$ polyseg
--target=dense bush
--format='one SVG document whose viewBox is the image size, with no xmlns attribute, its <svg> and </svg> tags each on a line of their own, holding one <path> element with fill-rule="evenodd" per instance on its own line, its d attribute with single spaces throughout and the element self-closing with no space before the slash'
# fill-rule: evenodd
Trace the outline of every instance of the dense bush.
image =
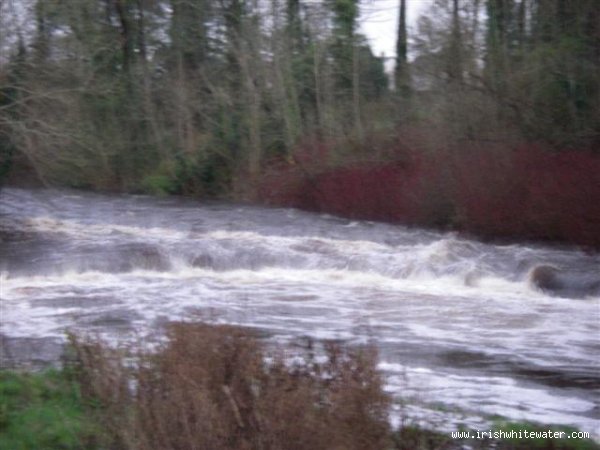
<svg viewBox="0 0 600 450">
<path fill-rule="evenodd" d="M 431 152 L 418 152 L 403 148 L 400 153 L 391 150 L 387 153 L 394 156 L 386 161 L 366 161 L 338 166 L 323 166 L 307 161 L 302 167 L 279 164 L 268 170 L 259 190 L 262 200 L 268 203 L 328 212 L 354 218 L 390 221 L 401 223 L 448 227 L 477 233 L 483 236 L 541 239 L 564 241 L 599 248 L 600 241 L 600 155 L 584 151 L 553 152 L 534 145 L 523 145 L 513 148 L 497 144 L 484 146 L 463 146 Z"/>
<path fill-rule="evenodd" d="M 391 436 L 388 420 L 389 397 L 382 391 L 382 379 L 376 368 L 376 352 L 371 348 L 343 348 L 338 345 L 324 345 L 324 359 L 318 359 L 312 351 L 304 352 L 291 363 L 284 354 L 276 353 L 268 356 L 264 348 L 250 332 L 236 327 L 176 324 L 170 328 L 168 342 L 162 351 L 152 355 L 137 353 L 135 368 L 126 368 L 123 359 L 97 342 L 74 341 L 79 365 L 78 371 L 86 397 L 99 402 L 104 411 L 105 424 L 123 448 L 136 449 L 305 449 L 382 449 L 390 446 Z"/>
<path fill-rule="evenodd" d="M 531 238 L 568 241 L 584 245 L 600 247 L 600 156 L 591 153 L 574 151 L 550 152 L 535 146 L 522 146 L 511 152 L 471 153 L 460 155 L 455 162 L 455 169 L 457 184 L 454 200 L 460 216 L 460 225 L 468 230 L 492 236 L 519 236 Z"/>
</svg>

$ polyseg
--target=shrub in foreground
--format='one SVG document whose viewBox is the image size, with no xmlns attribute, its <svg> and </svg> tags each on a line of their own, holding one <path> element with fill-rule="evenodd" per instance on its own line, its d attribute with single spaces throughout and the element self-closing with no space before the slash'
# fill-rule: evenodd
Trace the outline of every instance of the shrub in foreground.
<svg viewBox="0 0 600 450">
<path fill-rule="evenodd" d="M 75 340 L 74 345 L 79 363 L 78 372 L 86 396 L 100 403 L 106 426 L 123 448 L 143 450 L 150 449 L 305 449 L 389 449 L 391 432 L 388 422 L 389 399 L 382 389 L 382 377 L 376 369 L 376 352 L 371 348 L 346 348 L 332 344 L 325 345 L 324 354 L 319 358 L 311 351 L 301 352 L 293 364 L 281 353 L 267 356 L 264 348 L 250 332 L 236 327 L 178 324 L 170 328 L 168 342 L 162 351 L 153 354 L 137 353 L 133 367 L 125 368 L 123 356 L 109 350 L 97 342 Z"/>
</svg>

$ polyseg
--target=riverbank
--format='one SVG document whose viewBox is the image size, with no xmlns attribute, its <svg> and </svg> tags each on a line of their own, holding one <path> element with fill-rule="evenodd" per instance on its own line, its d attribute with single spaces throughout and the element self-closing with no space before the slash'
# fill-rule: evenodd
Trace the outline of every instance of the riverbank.
<svg viewBox="0 0 600 450">
<path fill-rule="evenodd" d="M 536 242 L 579 246 L 591 252 L 600 252 L 600 155 L 591 149 L 558 151 L 543 145 L 531 144 L 485 143 L 433 144 L 423 137 L 423 129 L 415 136 L 409 132 L 390 139 L 374 138 L 354 150 L 352 140 L 328 142 L 309 139 L 298 145 L 288 157 L 266 161 L 259 177 L 240 171 L 233 174 L 229 183 L 217 189 L 200 189 L 195 178 L 155 177 L 149 176 L 127 188 L 106 189 L 92 184 L 77 188 L 96 192 L 147 194 L 159 197 L 170 196 L 297 208 L 302 210 L 330 214 L 350 219 L 378 221 L 444 231 L 454 231 L 491 242 Z M 48 186 L 25 159 L 16 159 L 5 185 L 26 188 Z"/>
<path fill-rule="evenodd" d="M 580 245 L 594 251 L 600 250 L 600 155 L 591 151 L 566 150 L 559 152 L 533 144 L 512 145 L 495 143 L 455 145 L 437 148 L 423 148 L 422 139 L 412 140 L 408 137 L 387 142 L 373 143 L 373 153 L 340 163 L 335 146 L 312 142 L 299 149 L 292 163 L 274 163 L 266 169 L 257 189 L 259 202 L 280 206 L 289 206 L 356 219 L 373 220 L 422 227 L 463 232 L 489 240 L 540 241 Z"/>
<path fill-rule="evenodd" d="M 403 427 L 394 431 L 389 426 L 386 412 L 391 400 L 382 389 L 382 376 L 376 369 L 376 355 L 370 347 L 353 348 L 331 345 L 323 347 L 325 357 L 314 356 L 319 346 L 307 348 L 308 352 L 295 357 L 295 363 L 285 363 L 283 358 L 292 348 L 267 349 L 249 331 L 234 327 L 181 324 L 170 327 L 170 340 L 160 352 L 151 355 L 137 348 L 134 359 L 144 362 L 137 369 L 126 363 L 124 351 L 110 349 L 97 341 L 73 339 L 69 359 L 63 369 L 37 372 L 0 372 L 0 449 L 13 450 L 36 448 L 89 449 L 156 449 L 174 445 L 182 449 L 200 447 L 215 449 L 319 449 L 346 448 L 405 450 L 462 449 L 557 449 L 598 450 L 600 446 L 589 439 L 520 438 L 510 439 L 475 439 L 453 438 L 450 434 L 412 426 L 410 417 L 403 418 Z M 512 430 L 543 433 L 564 431 L 568 435 L 576 430 L 523 423 L 498 422 L 496 430 L 508 433 Z"/>
</svg>

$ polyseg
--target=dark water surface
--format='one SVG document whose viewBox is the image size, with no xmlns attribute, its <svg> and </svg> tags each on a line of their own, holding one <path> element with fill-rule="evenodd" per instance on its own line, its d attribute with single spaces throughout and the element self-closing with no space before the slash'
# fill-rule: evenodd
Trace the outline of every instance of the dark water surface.
<svg viewBox="0 0 600 450">
<path fill-rule="evenodd" d="M 285 341 L 300 336 L 356 342 L 375 341 L 380 348 L 381 366 L 388 376 L 388 388 L 405 401 L 399 412 L 448 429 L 460 423 L 483 430 L 492 414 L 514 419 L 573 425 L 600 435 L 600 297 L 594 292 L 560 291 L 551 295 L 534 287 L 528 277 L 534 267 L 549 264 L 579 280 L 600 273 L 600 257 L 571 249 L 526 245 L 490 245 L 452 235 L 371 222 L 361 222 L 285 209 L 202 203 L 179 199 L 160 199 L 137 196 L 109 196 L 68 191 L 3 189 L 0 194 L 0 256 L 1 332 L 5 363 L 25 348 L 33 358 L 56 359 L 66 329 L 98 332 L 114 341 L 159 336 L 166 321 L 184 319 L 245 325 L 262 329 L 274 340 Z"/>
</svg>

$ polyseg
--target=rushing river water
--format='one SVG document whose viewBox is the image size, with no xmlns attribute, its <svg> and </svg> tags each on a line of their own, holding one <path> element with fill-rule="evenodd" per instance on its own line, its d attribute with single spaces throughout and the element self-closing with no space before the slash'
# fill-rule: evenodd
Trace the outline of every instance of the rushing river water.
<svg viewBox="0 0 600 450">
<path fill-rule="evenodd" d="M 404 401 L 396 408 L 410 419 L 422 419 L 431 425 L 450 429 L 460 423 L 484 430 L 492 414 L 514 419 L 573 425 L 599 436 L 600 417 L 600 298 L 596 292 L 551 295 L 532 286 L 528 276 L 536 265 L 551 265 L 576 275 L 600 273 L 600 257 L 571 249 L 532 245 L 491 245 L 446 234 L 371 222 L 360 222 L 288 209 L 278 209 L 131 196 L 108 196 L 66 191 L 3 189 L 0 194 L 1 330 L 5 362 L 17 357 L 14 353 L 29 348 L 30 358 L 52 358 L 51 343 L 63 341 L 67 329 L 98 332 L 113 340 L 157 336 L 167 321 L 185 319 L 259 327 L 270 339 L 284 341 L 300 336 L 377 343 L 389 390 Z"/>
</svg>

